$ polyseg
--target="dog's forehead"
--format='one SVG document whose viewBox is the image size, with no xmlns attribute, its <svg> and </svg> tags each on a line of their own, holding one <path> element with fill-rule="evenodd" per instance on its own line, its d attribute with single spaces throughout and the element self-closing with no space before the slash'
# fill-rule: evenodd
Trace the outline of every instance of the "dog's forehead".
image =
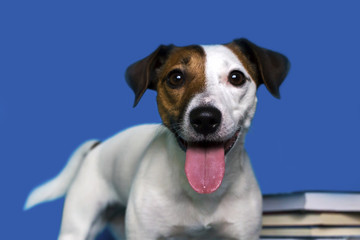
<svg viewBox="0 0 360 240">
<path fill-rule="evenodd" d="M 206 57 L 206 74 L 210 77 L 214 77 L 221 78 L 224 74 L 228 75 L 230 71 L 234 70 L 238 70 L 244 73 L 248 77 L 250 78 L 249 74 L 245 66 L 242 61 L 241 56 L 241 52 L 236 52 L 232 49 L 225 45 L 203 45 L 202 48 L 204 49 Z"/>
<path fill-rule="evenodd" d="M 231 49 L 223 45 L 202 45 L 201 47 L 204 49 L 206 57 L 207 62 L 211 61 L 212 62 L 216 64 L 218 64 L 226 66 L 230 66 L 235 64 L 239 64 L 240 62 L 239 58 L 233 53 Z"/>
<path fill-rule="evenodd" d="M 205 58 L 205 54 L 204 50 L 201 46 L 197 45 L 189 45 L 191 46 L 179 47 L 175 47 L 171 52 L 167 60 L 164 64 L 164 68 L 167 70 L 171 69 L 175 67 L 180 67 L 181 69 L 181 66 L 186 67 L 190 67 L 194 63 L 198 65 L 203 63 Z"/>
<path fill-rule="evenodd" d="M 228 44 L 224 45 L 192 45 L 184 47 L 176 47 L 169 56 L 168 60 L 165 64 L 165 73 L 175 68 L 197 70 L 196 73 L 211 76 L 228 74 L 232 70 L 239 70 L 243 72 L 247 77 L 251 78 L 245 57 L 241 51 L 233 46 Z M 204 72 L 197 71 L 200 69 L 206 70 Z"/>
</svg>

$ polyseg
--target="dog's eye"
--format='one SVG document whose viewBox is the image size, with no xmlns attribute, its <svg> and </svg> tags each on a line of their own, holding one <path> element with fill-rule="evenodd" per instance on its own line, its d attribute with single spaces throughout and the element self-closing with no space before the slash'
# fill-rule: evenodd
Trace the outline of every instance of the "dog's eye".
<svg viewBox="0 0 360 240">
<path fill-rule="evenodd" d="M 185 80 L 184 75 L 180 70 L 176 69 L 176 70 L 171 71 L 168 75 L 166 80 L 169 87 L 173 88 L 177 88 L 181 87 L 184 83 Z"/>
<path fill-rule="evenodd" d="M 230 73 L 228 77 L 228 80 L 231 84 L 235 86 L 239 86 L 243 85 L 246 81 L 246 77 L 245 76 L 241 71 L 235 70 L 231 72 Z"/>
</svg>

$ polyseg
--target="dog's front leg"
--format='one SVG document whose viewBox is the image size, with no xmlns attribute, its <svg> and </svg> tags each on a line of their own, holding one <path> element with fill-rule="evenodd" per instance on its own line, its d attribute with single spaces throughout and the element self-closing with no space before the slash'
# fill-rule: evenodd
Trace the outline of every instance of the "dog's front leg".
<svg viewBox="0 0 360 240">
<path fill-rule="evenodd" d="M 98 171 L 95 159 L 89 159 L 84 165 L 68 192 L 66 196 L 61 227 L 59 238 L 59 240 L 90 240 L 95 239 L 96 235 L 101 231 L 106 224 L 103 213 L 110 204 L 115 204 L 117 199 L 112 187 L 102 175 Z"/>
<path fill-rule="evenodd" d="M 159 225 L 154 215 L 152 219 L 149 215 L 149 219 L 144 218 L 144 211 L 143 211 L 136 207 L 136 203 L 133 201 L 129 201 L 126 211 L 126 219 L 125 223 L 126 231 L 126 240 L 155 240 L 160 238 L 158 230 Z"/>
</svg>

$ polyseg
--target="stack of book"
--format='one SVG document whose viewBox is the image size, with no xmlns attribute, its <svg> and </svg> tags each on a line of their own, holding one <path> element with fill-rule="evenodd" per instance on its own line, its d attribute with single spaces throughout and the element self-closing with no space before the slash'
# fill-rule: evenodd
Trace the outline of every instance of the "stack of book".
<svg viewBox="0 0 360 240">
<path fill-rule="evenodd" d="M 346 192 L 296 192 L 288 194 L 264 195 L 263 204 L 263 228 L 261 234 L 261 239 L 273 240 L 278 239 L 336 239 L 353 240 L 360 239 L 360 193 Z"/>
</svg>

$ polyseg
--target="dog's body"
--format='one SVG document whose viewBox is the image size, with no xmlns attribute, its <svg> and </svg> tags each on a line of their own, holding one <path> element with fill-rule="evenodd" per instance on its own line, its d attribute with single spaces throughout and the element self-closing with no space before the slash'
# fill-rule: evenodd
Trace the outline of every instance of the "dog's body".
<svg viewBox="0 0 360 240">
<path fill-rule="evenodd" d="M 115 235 L 119 237 L 125 232 L 128 239 L 258 239 L 261 226 L 261 194 L 252 170 L 250 162 L 243 147 L 245 136 L 256 108 L 256 89 L 263 82 L 274 96 L 278 96 L 278 89 L 289 68 L 287 60 L 283 55 L 258 47 L 246 40 L 240 39 L 226 45 L 177 47 L 173 46 L 160 46 L 153 54 L 129 67 L 127 71 L 127 81 L 136 94 L 135 106 L 147 88 L 154 89 L 158 92 L 157 101 L 160 115 L 164 125 L 144 125 L 128 129 L 100 144 L 96 141 L 85 142 L 75 153 L 63 171 L 57 178 L 35 190 L 29 197 L 26 207 L 29 208 L 41 202 L 59 197 L 66 194 L 63 218 L 59 240 L 70 240 L 93 239 L 108 221 Z"/>
</svg>

